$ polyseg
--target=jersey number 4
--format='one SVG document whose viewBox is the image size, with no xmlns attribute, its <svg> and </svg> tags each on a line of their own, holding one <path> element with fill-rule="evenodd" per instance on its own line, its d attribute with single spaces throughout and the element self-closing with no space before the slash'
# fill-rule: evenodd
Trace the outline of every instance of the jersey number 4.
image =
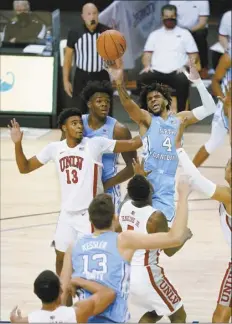
<svg viewBox="0 0 232 324">
<path fill-rule="evenodd" d="M 171 152 L 172 150 L 172 145 L 171 141 L 169 137 L 167 137 L 164 141 L 162 145 L 164 147 L 166 147 L 168 152 Z"/>
<path fill-rule="evenodd" d="M 78 181 L 77 171 L 75 169 L 71 170 L 67 169 L 66 172 L 67 180 L 67 184 L 71 184 L 72 183 L 76 184 Z"/>
<path fill-rule="evenodd" d="M 96 254 L 91 257 L 91 259 L 90 261 L 89 259 L 90 257 L 89 255 L 85 255 L 83 256 L 84 268 L 84 273 L 86 273 L 95 272 L 95 273 L 99 272 L 104 274 L 107 273 L 107 256 L 104 254 Z M 91 262 L 96 261 L 97 265 L 97 269 L 92 269 L 90 272 L 89 267 L 89 261 Z"/>
</svg>

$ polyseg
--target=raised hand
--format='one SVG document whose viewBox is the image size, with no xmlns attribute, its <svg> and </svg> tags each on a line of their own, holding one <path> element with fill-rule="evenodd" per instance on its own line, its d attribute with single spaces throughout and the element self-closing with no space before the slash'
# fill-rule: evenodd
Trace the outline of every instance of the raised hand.
<svg viewBox="0 0 232 324">
<path fill-rule="evenodd" d="M 8 125 L 8 127 L 10 131 L 10 135 L 12 140 L 15 144 L 20 142 L 22 141 L 23 133 L 20 129 L 20 125 L 18 123 L 15 118 L 9 123 L 12 125 Z"/>
<path fill-rule="evenodd" d="M 112 80 L 117 82 L 118 81 L 122 82 L 123 80 L 123 66 L 122 59 L 117 59 L 119 60 L 111 61 L 104 61 L 104 68 L 109 74 Z"/>
<path fill-rule="evenodd" d="M 11 323 L 16 323 L 21 320 L 22 320 L 22 317 L 20 309 L 19 310 L 18 306 L 15 306 L 13 310 L 11 311 L 10 315 L 10 319 Z"/>
<path fill-rule="evenodd" d="M 138 174 L 143 176 L 146 177 L 153 171 L 145 171 L 144 168 L 144 160 L 143 158 L 141 162 L 140 163 L 139 158 L 135 158 L 137 159 L 133 159 L 132 166 L 133 166 L 134 174 Z"/>
<path fill-rule="evenodd" d="M 189 63 L 188 63 L 190 71 L 190 73 L 189 73 L 185 70 L 183 71 L 187 78 L 192 82 L 194 82 L 201 79 L 196 66 L 195 62 L 193 58 L 191 58 L 190 60 L 189 58 Z"/>
<path fill-rule="evenodd" d="M 184 242 L 185 242 L 190 239 L 191 239 L 193 235 L 190 229 L 188 228 L 186 228 L 185 233 L 185 237 Z"/>
</svg>

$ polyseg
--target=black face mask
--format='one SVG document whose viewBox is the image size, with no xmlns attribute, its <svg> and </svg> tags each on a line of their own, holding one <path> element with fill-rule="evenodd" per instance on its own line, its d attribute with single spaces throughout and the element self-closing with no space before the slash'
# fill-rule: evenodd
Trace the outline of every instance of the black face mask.
<svg viewBox="0 0 232 324">
<path fill-rule="evenodd" d="M 164 26 L 168 29 L 172 29 L 176 26 L 177 22 L 177 19 L 175 18 L 165 18 L 167 19 L 163 19 L 163 22 Z"/>
<path fill-rule="evenodd" d="M 22 25 L 27 25 L 30 21 L 30 14 L 28 13 L 21 13 L 17 15 L 18 22 Z"/>
</svg>

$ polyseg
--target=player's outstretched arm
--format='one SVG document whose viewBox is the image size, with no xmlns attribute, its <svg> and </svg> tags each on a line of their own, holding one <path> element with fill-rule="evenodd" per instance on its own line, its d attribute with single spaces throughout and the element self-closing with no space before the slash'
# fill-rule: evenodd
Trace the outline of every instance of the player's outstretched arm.
<svg viewBox="0 0 232 324">
<path fill-rule="evenodd" d="M 43 164 L 39 162 L 39 161 L 35 156 L 29 159 L 26 158 L 23 151 L 22 144 L 23 133 L 20 128 L 20 126 L 16 120 L 17 119 L 13 119 L 12 121 L 11 119 L 11 125 L 7 125 L 10 131 L 10 135 L 12 140 L 15 145 L 15 153 L 16 161 L 19 171 L 24 174 L 35 170 L 41 167 Z"/>
<path fill-rule="evenodd" d="M 129 140 L 117 140 L 115 144 L 114 151 L 114 153 L 120 153 L 125 152 L 134 151 L 143 146 L 141 138 L 139 135 Z"/>
<path fill-rule="evenodd" d="M 104 188 L 105 190 L 123 182 L 129 179 L 133 176 L 133 168 L 132 164 L 133 160 L 137 155 L 136 151 L 133 151 L 129 152 L 124 152 L 122 153 L 122 157 L 126 165 L 123 169 L 119 171 L 116 175 L 108 180 L 104 183 Z M 128 128 L 125 126 L 117 122 L 115 126 L 114 133 L 114 138 L 117 140 L 131 140 L 131 134 Z"/>
<path fill-rule="evenodd" d="M 188 215 L 188 198 L 190 191 L 189 185 L 187 181 L 182 179 L 179 183 L 179 199 L 176 213 L 176 217 L 172 227 L 169 232 L 165 233 L 161 233 L 147 234 L 137 233 L 133 231 L 126 231 L 119 234 L 119 243 L 122 248 L 131 250 L 133 252 L 138 249 L 158 249 L 156 248 L 165 249 L 175 247 L 182 245 L 186 240 L 192 236 L 192 234 L 187 227 Z"/>
<path fill-rule="evenodd" d="M 112 79 L 115 81 L 121 103 L 129 115 L 131 119 L 139 125 L 142 124 L 149 127 L 151 121 L 151 117 L 149 113 L 146 111 L 142 109 L 135 103 L 127 92 L 124 82 L 123 77 L 123 71 L 122 64 L 121 60 L 116 60 L 115 62 L 111 62 L 112 64 L 109 62 L 106 62 L 106 67 L 105 67 Z"/>
<path fill-rule="evenodd" d="M 93 294 L 88 300 L 90 300 L 94 302 L 94 308 L 93 308 L 91 316 L 93 316 L 101 313 L 115 300 L 116 294 L 114 290 L 108 287 L 102 285 L 96 282 L 88 280 L 79 277 L 77 278 L 72 278 L 70 283 L 73 289 L 72 288 L 73 294 L 72 294 L 74 298 L 76 290 L 76 289 L 81 288 Z M 78 302 L 74 305 L 81 309 L 82 307 L 82 302 Z"/>
<path fill-rule="evenodd" d="M 193 61 L 190 60 L 189 64 L 190 68 L 190 74 L 188 74 L 185 70 L 185 74 L 188 79 L 195 84 L 199 92 L 202 102 L 202 106 L 200 106 L 196 108 L 191 111 L 187 111 L 181 112 L 177 114 L 177 117 L 183 119 L 188 116 L 188 125 L 196 123 L 201 120 L 202 120 L 207 117 L 214 113 L 216 110 L 216 105 L 211 95 L 210 95 L 201 79 L 196 67 Z"/>
<path fill-rule="evenodd" d="M 192 162 L 189 157 L 185 151 L 182 147 L 181 140 L 186 125 L 184 120 L 182 121 L 178 130 L 176 138 L 176 146 L 178 157 L 179 157 L 179 161 L 186 175 L 190 177 L 193 184 L 198 190 L 204 193 L 207 197 L 217 201 L 222 202 L 226 205 L 231 204 L 231 190 L 229 187 L 217 185 L 203 176 L 195 166 Z"/>
</svg>

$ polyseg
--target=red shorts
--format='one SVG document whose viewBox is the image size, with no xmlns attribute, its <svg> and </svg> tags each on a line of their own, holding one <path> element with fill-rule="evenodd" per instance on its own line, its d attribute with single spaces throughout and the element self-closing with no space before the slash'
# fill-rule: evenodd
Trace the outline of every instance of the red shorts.
<svg viewBox="0 0 232 324">
<path fill-rule="evenodd" d="M 225 274 L 222 282 L 218 299 L 217 303 L 223 306 L 228 307 L 232 307 L 232 262 L 230 262 Z"/>
</svg>

